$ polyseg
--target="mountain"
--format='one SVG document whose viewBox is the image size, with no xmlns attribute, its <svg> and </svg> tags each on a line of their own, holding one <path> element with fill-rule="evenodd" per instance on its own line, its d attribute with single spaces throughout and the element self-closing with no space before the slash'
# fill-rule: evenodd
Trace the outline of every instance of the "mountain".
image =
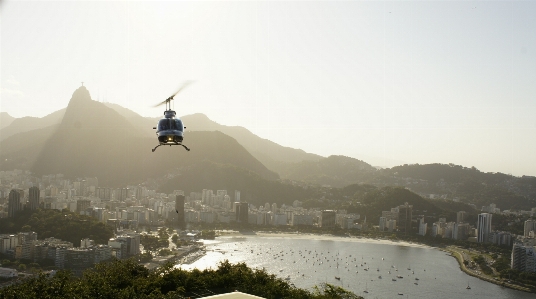
<svg viewBox="0 0 536 299">
<path fill-rule="evenodd" d="M 54 125 L 59 124 L 62 120 L 65 113 L 65 109 L 61 109 L 46 116 L 41 118 L 33 117 L 25 117 L 13 119 L 8 126 L 4 127 L 0 130 L 0 141 L 17 134 L 43 128 Z"/>
<path fill-rule="evenodd" d="M 42 151 L 44 146 L 48 140 L 56 131 L 59 125 L 55 125 L 26 132 L 20 134 L 16 134 L 0 141 L 0 170 L 10 170 L 17 169 L 30 170 L 33 166 Z"/>
<path fill-rule="evenodd" d="M 1 142 L 0 169 L 12 169 L 16 167 L 31 170 L 38 175 L 54 173 L 62 173 L 67 177 L 97 176 L 102 186 L 122 186 L 143 181 L 150 177 L 165 176 L 175 169 L 190 166 L 207 160 L 217 163 L 228 164 L 253 172 L 266 179 L 271 180 L 277 179 L 278 175 L 270 171 L 261 163 L 252 156 L 234 139 L 220 132 L 190 132 L 185 137 L 185 141 L 193 151 L 187 152 L 181 147 L 161 147 L 154 153 L 150 151 L 157 143 L 156 137 L 143 137 L 142 133 L 121 115 L 102 103 L 91 100 L 89 92 L 83 85 L 74 92 L 60 124 L 37 130 L 15 135 Z"/>
<path fill-rule="evenodd" d="M 1 129 L 11 124 L 15 118 L 11 116 L 6 112 L 0 112 L 0 129 Z"/>
<path fill-rule="evenodd" d="M 181 118 L 188 127 L 189 131 L 220 131 L 236 139 L 241 144 L 255 157 L 269 168 L 277 172 L 278 162 L 300 162 L 306 160 L 317 161 L 324 158 L 318 155 L 307 153 L 303 150 L 286 147 L 280 145 L 267 139 L 264 139 L 254 134 L 250 131 L 243 127 L 237 126 L 229 126 L 221 125 L 211 120 L 205 114 L 197 113 L 198 114 L 188 115 Z"/>
<path fill-rule="evenodd" d="M 304 161 L 318 161 L 324 158 L 324 157 L 306 152 L 302 150 L 283 146 L 269 140 L 261 138 L 245 128 L 240 126 L 231 126 L 221 125 L 211 120 L 205 115 L 200 113 L 183 116 L 181 118 L 187 128 L 186 132 L 199 131 L 220 131 L 234 138 L 251 153 L 254 157 L 260 161 L 269 169 L 278 173 L 285 169 L 287 163 L 294 163 Z M 109 107 L 115 110 L 129 121 L 133 126 L 141 128 L 145 133 L 149 133 L 150 136 L 154 136 L 154 130 L 151 129 L 157 122 L 159 118 L 153 118 L 143 117 L 132 111 L 119 105 L 111 103 L 104 103 Z"/>
</svg>

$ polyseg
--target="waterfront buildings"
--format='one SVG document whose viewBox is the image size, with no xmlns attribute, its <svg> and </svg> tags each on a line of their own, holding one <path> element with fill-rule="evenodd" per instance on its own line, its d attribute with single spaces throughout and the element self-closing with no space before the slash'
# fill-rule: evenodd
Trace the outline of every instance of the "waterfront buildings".
<svg viewBox="0 0 536 299">
<path fill-rule="evenodd" d="M 523 239 L 519 240 L 516 240 L 513 246 L 511 257 L 511 268 L 519 271 L 530 272 L 536 272 L 536 253 L 534 239 Z"/>
<path fill-rule="evenodd" d="M 418 234 L 422 236 L 425 236 L 427 232 L 427 223 L 424 222 L 424 217 L 419 219 L 419 230 Z"/>
<path fill-rule="evenodd" d="M 407 201 L 404 205 L 400 205 L 398 208 L 399 213 L 398 226 L 399 230 L 405 232 L 406 234 L 411 232 L 412 230 L 412 214 L 413 206 L 408 204 Z"/>
<path fill-rule="evenodd" d="M 323 228 L 330 228 L 335 226 L 336 212 L 333 210 L 323 210 L 321 213 L 320 224 L 319 226 Z"/>
<path fill-rule="evenodd" d="M 488 242 L 488 238 L 491 231 L 491 228 L 492 214 L 486 213 L 482 213 L 478 215 L 477 230 L 477 242 L 482 243 Z"/>
</svg>

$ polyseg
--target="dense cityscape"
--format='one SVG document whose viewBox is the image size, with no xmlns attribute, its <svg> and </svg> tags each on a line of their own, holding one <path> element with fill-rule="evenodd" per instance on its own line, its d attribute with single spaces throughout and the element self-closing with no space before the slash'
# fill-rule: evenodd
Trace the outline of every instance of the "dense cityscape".
<svg viewBox="0 0 536 299">
<path fill-rule="evenodd" d="M 87 236 L 76 243 L 63 240 L 53 236 L 40 239 L 37 233 L 28 228 L 24 231 L 0 234 L 0 253 L 4 259 L 4 264 L 17 260 L 51 265 L 55 269 L 68 269 L 79 275 L 86 269 L 98 263 L 112 258 L 123 259 L 138 256 L 143 253 L 140 238 L 154 227 L 170 226 L 178 228 L 178 236 L 182 241 L 195 240 L 200 232 L 185 230 L 191 226 L 200 225 L 209 226 L 213 225 L 246 224 L 249 229 L 267 227 L 278 228 L 291 227 L 304 230 L 315 227 L 327 231 L 334 228 L 350 231 L 359 231 L 395 233 L 402 235 L 416 235 L 478 243 L 491 244 L 511 249 L 510 268 L 523 272 L 536 272 L 535 238 L 536 222 L 533 218 L 536 208 L 529 211 L 501 211 L 493 204 L 481 207 L 476 225 L 467 222 L 465 210 L 457 212 L 455 221 L 447 222 L 447 218 L 439 218 L 429 226 L 424 216 L 414 215 L 413 205 L 406 203 L 382 212 L 379 221 L 368 220 L 355 213 L 339 210 L 304 208 L 301 201 L 295 200 L 289 205 L 284 204 L 279 207 L 275 203 L 258 206 L 241 201 L 239 189 L 229 194 L 227 190 L 212 190 L 206 189 L 186 195 L 179 189 L 170 194 L 158 193 L 143 186 L 127 186 L 123 188 L 113 188 L 99 187 L 98 178 L 88 178 L 71 180 L 60 174 L 43 176 L 37 179 L 28 171 L 15 170 L 0 172 L 0 218 L 16 218 L 21 211 L 50 210 L 65 211 L 91 217 L 113 229 L 114 235 L 101 245 Z M 526 217 L 523 236 L 508 232 L 492 230 L 492 216 L 502 214 Z M 18 276 L 17 268 L 0 268 L 0 277 L 11 278 Z M 192 245 L 175 256 L 184 257 L 193 251 Z"/>
</svg>

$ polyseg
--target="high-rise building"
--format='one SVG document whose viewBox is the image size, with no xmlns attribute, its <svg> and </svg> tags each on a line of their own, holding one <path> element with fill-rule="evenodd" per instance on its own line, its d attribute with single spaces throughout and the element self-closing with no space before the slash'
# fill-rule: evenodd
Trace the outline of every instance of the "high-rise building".
<svg viewBox="0 0 536 299">
<path fill-rule="evenodd" d="M 17 212 L 23 209 L 22 208 L 21 198 L 23 198 L 23 190 L 12 189 L 9 194 L 8 205 L 8 217 L 11 218 L 15 216 L 16 212 Z"/>
<path fill-rule="evenodd" d="M 492 214 L 486 213 L 482 213 L 478 215 L 477 230 L 478 231 L 477 240 L 479 243 L 483 243 L 488 242 L 488 237 L 491 231 L 491 228 Z"/>
<path fill-rule="evenodd" d="M 528 242 L 524 242 L 519 240 L 514 243 L 511 255 L 511 267 L 512 269 L 524 272 L 536 272 L 536 251 L 534 246 Z"/>
<path fill-rule="evenodd" d="M 531 231 L 536 231 L 536 220 L 530 219 L 529 219 L 525 221 L 524 226 L 524 237 L 529 237 Z"/>
<path fill-rule="evenodd" d="M 90 205 L 91 201 L 87 199 L 79 199 L 78 201 L 77 199 L 76 212 L 78 214 L 79 214 L 83 211 L 84 211 L 90 207 Z"/>
<path fill-rule="evenodd" d="M 396 220 L 392 219 L 387 221 L 387 230 L 388 232 L 392 232 L 395 231 L 396 227 Z"/>
<path fill-rule="evenodd" d="M 386 217 L 380 217 L 379 224 L 379 230 L 383 232 L 383 230 L 384 232 L 387 226 L 387 221 L 388 221 Z"/>
<path fill-rule="evenodd" d="M 457 213 L 457 221 L 455 222 L 459 223 L 463 223 L 465 221 L 466 213 L 465 211 L 460 211 L 458 212 Z"/>
<path fill-rule="evenodd" d="M 249 204 L 246 202 L 235 202 L 235 213 L 236 221 L 244 224 L 248 223 Z"/>
<path fill-rule="evenodd" d="M 453 226 L 452 235 L 452 239 L 459 240 L 466 240 L 469 233 L 469 228 L 470 230 L 469 224 L 465 223 L 455 223 Z"/>
<path fill-rule="evenodd" d="M 427 232 L 427 223 L 424 222 L 424 217 L 419 220 L 419 232 L 418 234 L 422 236 L 425 236 Z"/>
<path fill-rule="evenodd" d="M 412 205 L 410 205 L 406 202 L 405 204 L 398 207 L 399 213 L 398 226 L 399 230 L 404 231 L 406 234 L 412 231 Z"/>
<path fill-rule="evenodd" d="M 321 214 L 320 225 L 320 227 L 325 228 L 333 227 L 335 226 L 336 218 L 336 212 L 333 210 L 323 210 Z"/>
<path fill-rule="evenodd" d="M 34 186 L 34 187 L 29 188 L 29 207 L 31 210 L 35 210 L 39 207 L 40 199 L 40 190 L 39 188 Z"/>
<path fill-rule="evenodd" d="M 185 216 L 184 212 L 185 196 L 183 195 L 176 195 L 175 205 L 175 209 L 177 214 L 178 224 L 179 228 L 184 229 L 185 227 Z"/>
<path fill-rule="evenodd" d="M 240 202 L 240 191 L 236 190 L 235 191 L 235 200 L 233 201 L 237 202 Z"/>
</svg>

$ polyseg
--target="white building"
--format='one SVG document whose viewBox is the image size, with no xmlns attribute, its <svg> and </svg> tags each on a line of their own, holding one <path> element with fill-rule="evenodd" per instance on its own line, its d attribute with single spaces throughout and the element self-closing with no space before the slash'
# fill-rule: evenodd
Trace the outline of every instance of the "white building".
<svg viewBox="0 0 536 299">
<path fill-rule="evenodd" d="M 386 230 L 387 226 L 387 217 L 380 217 L 379 222 L 379 230 L 382 231 L 382 232 Z"/>
<path fill-rule="evenodd" d="M 287 225 L 287 215 L 283 213 L 275 213 L 274 215 L 273 213 L 272 224 L 273 225 L 277 226 L 282 225 Z"/>
<path fill-rule="evenodd" d="M 387 221 L 387 230 L 388 232 L 392 232 L 396 230 L 396 220 L 392 219 Z"/>
<path fill-rule="evenodd" d="M 424 218 L 421 218 L 419 221 L 419 230 L 418 234 L 422 236 L 425 236 L 427 232 L 427 223 L 424 222 Z"/>
<path fill-rule="evenodd" d="M 432 233 L 431 233 L 433 237 L 437 236 L 438 235 L 443 236 L 443 230 L 441 226 L 441 223 L 437 222 L 435 223 L 433 223 L 432 229 Z"/>
<path fill-rule="evenodd" d="M 511 268 L 519 271 L 530 272 L 536 272 L 536 249 L 533 244 L 533 242 L 524 242 L 527 240 L 521 240 L 514 243 L 511 255 Z"/>
</svg>

